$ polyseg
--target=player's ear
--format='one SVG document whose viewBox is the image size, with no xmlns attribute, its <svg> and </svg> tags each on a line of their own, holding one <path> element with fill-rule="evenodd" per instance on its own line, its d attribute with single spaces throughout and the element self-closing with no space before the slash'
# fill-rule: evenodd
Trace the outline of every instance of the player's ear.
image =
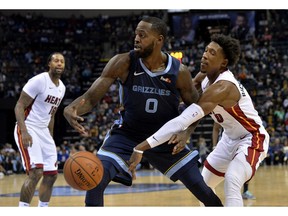
<svg viewBox="0 0 288 216">
<path fill-rule="evenodd" d="M 159 43 L 163 43 L 164 39 L 164 36 L 163 35 L 159 35 L 158 40 Z"/>
<path fill-rule="evenodd" d="M 226 68 L 228 64 L 228 60 L 229 59 L 225 58 L 222 63 L 221 66 L 224 68 Z"/>
</svg>

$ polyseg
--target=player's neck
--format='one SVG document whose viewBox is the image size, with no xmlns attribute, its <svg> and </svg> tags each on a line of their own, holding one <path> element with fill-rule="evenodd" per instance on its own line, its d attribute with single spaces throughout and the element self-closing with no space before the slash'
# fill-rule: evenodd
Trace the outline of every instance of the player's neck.
<svg viewBox="0 0 288 216">
<path fill-rule="evenodd" d="M 49 76 L 52 82 L 57 86 L 59 86 L 59 78 L 54 76 L 50 73 L 49 72 Z"/>
<path fill-rule="evenodd" d="M 165 70 L 167 63 L 167 55 L 165 53 L 161 52 L 161 54 L 157 56 L 149 56 L 148 58 L 142 59 L 142 61 L 148 69 L 152 72 L 156 72 Z"/>
</svg>

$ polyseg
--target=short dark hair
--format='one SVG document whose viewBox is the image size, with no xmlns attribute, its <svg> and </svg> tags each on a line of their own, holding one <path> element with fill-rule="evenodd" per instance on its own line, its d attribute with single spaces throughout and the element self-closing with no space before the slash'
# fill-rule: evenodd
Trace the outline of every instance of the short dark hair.
<svg viewBox="0 0 288 216">
<path fill-rule="evenodd" d="M 223 50 L 225 56 L 228 60 L 228 66 L 233 66 L 238 62 L 240 55 L 241 51 L 240 44 L 239 40 L 236 39 L 226 35 L 220 34 L 213 34 L 211 37 L 211 41 L 215 42 L 216 43 L 220 45 Z"/>
<path fill-rule="evenodd" d="M 47 60 L 47 64 L 48 66 L 51 60 L 52 60 L 52 56 L 56 54 L 60 54 L 61 55 L 65 58 L 63 54 L 60 52 L 54 52 L 50 54 Z"/>
<path fill-rule="evenodd" d="M 152 24 L 152 30 L 156 32 L 160 35 L 163 35 L 164 39 L 164 41 L 166 40 L 168 32 L 167 29 L 167 25 L 164 20 L 161 19 L 157 17 L 153 17 L 147 16 L 145 17 L 143 17 L 141 21 L 147 22 Z"/>
</svg>

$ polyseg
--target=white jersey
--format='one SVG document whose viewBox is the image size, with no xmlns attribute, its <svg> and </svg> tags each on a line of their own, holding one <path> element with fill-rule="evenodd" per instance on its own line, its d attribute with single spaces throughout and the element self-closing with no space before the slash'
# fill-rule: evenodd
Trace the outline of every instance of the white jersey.
<svg viewBox="0 0 288 216">
<path fill-rule="evenodd" d="M 263 125 L 260 117 L 255 109 L 252 101 L 250 96 L 244 86 L 238 82 L 234 76 L 231 71 L 227 70 L 219 75 L 217 79 L 216 79 L 214 83 L 220 80 L 226 80 L 235 84 L 240 94 L 240 98 L 237 104 L 230 108 L 225 108 L 219 105 L 218 104 L 210 114 L 211 117 L 223 127 L 223 134 L 224 134 L 231 139 L 237 139 L 245 137 L 248 134 L 252 134 L 257 139 L 263 139 L 263 136 L 259 135 L 267 134 Z M 201 84 L 203 92 L 208 85 L 209 80 L 206 76 Z"/>
<path fill-rule="evenodd" d="M 248 93 L 242 84 L 239 83 L 231 72 L 228 70 L 219 75 L 214 83 L 223 80 L 231 82 L 236 86 L 240 94 L 240 99 L 235 105 L 230 108 L 225 108 L 221 106 L 217 105 L 210 114 L 211 117 L 223 127 L 222 137 L 217 144 L 216 148 L 210 153 L 204 163 L 204 167 L 202 171 L 202 175 L 207 185 L 214 189 L 225 178 L 230 179 L 224 182 L 225 198 L 225 206 L 243 206 L 243 201 L 241 195 L 241 188 L 243 184 L 251 179 L 266 156 L 269 145 L 269 135 L 265 129 L 260 118 Z M 208 86 L 208 80 L 206 77 L 202 83 L 202 90 L 205 91 L 205 87 Z"/>
<path fill-rule="evenodd" d="M 65 94 L 66 88 L 60 79 L 58 87 L 53 83 L 47 71 L 42 73 L 37 75 L 33 77 L 27 82 L 23 88 L 23 91 L 29 95 L 30 97 L 34 98 L 33 102 L 25 111 L 25 118 L 26 116 L 25 125 L 32 125 L 43 128 L 48 126 L 51 119 L 52 114 L 55 113 L 63 98 Z"/>
</svg>

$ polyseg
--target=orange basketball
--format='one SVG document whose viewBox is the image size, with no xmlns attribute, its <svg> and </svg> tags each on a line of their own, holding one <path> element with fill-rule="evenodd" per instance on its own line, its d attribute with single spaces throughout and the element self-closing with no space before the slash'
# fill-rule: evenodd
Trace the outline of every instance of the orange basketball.
<svg viewBox="0 0 288 216">
<path fill-rule="evenodd" d="M 98 157 L 92 153 L 87 151 L 79 151 L 70 156 L 66 161 L 64 165 L 63 171 L 64 173 L 64 177 L 67 183 L 73 188 L 79 190 L 83 190 L 85 191 L 90 190 L 94 188 L 99 184 L 102 179 L 104 170 L 103 169 L 102 163 Z"/>
</svg>

